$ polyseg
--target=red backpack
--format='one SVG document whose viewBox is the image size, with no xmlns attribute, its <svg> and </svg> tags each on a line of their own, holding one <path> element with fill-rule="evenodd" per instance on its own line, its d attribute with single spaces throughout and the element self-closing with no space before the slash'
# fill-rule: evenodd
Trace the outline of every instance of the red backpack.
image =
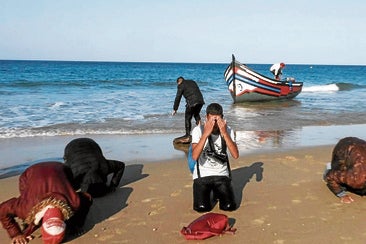
<svg viewBox="0 0 366 244">
<path fill-rule="evenodd" d="M 192 222 L 188 226 L 181 229 L 181 234 L 183 234 L 187 240 L 201 240 L 206 239 L 210 237 L 220 235 L 228 232 L 234 234 L 236 229 L 231 227 L 228 222 L 228 218 L 225 214 L 211 213 L 206 213 Z"/>
</svg>

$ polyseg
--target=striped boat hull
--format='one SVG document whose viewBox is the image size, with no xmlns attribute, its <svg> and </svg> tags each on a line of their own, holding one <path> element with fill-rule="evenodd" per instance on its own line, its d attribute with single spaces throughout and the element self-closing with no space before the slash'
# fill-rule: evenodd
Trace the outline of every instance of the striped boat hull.
<svg viewBox="0 0 366 244">
<path fill-rule="evenodd" d="M 266 101 L 284 99 L 291 99 L 295 97 L 301 93 L 303 84 L 302 82 L 296 82 L 292 79 L 287 81 L 281 81 L 269 78 L 254 71 L 245 65 L 235 60 L 233 55 L 233 60 L 230 64 L 225 71 L 224 76 L 230 93 L 235 103 L 245 102 L 260 101 Z"/>
</svg>

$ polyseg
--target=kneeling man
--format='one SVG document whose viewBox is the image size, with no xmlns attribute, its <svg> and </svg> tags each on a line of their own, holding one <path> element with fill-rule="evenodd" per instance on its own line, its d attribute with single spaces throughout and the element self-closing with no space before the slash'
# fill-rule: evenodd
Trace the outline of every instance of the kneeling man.
<svg viewBox="0 0 366 244">
<path fill-rule="evenodd" d="M 219 206 L 221 210 L 232 211 L 236 209 L 236 204 L 233 189 L 231 182 L 231 176 L 227 152 L 228 149 L 233 158 L 238 158 L 239 154 L 235 139 L 234 132 L 231 128 L 227 126 L 226 122 L 223 117 L 223 111 L 222 106 L 216 103 L 211 103 L 206 110 L 206 121 L 204 126 L 199 125 L 192 130 L 192 158 L 197 161 L 196 165 L 193 172 L 193 177 L 194 181 L 193 186 L 194 210 L 201 212 L 211 211 L 214 206 L 215 201 L 219 199 Z"/>
</svg>

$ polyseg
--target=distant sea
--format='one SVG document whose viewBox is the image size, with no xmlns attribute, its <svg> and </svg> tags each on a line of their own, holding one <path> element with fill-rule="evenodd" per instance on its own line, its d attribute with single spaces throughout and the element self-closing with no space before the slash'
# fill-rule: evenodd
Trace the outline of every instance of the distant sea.
<svg viewBox="0 0 366 244">
<path fill-rule="evenodd" d="M 321 131 L 314 136 L 320 141 L 322 130 L 311 130 L 307 134 L 308 128 L 323 126 L 340 131 L 344 128 L 335 126 L 352 125 L 366 125 L 366 66 L 341 65 L 287 64 L 282 78 L 291 77 L 305 84 L 302 93 L 292 100 L 269 102 L 234 104 L 224 80 L 224 71 L 232 59 L 229 58 L 227 63 L 158 63 L 102 62 L 38 61 L 0 61 L 0 140 L 18 137 L 23 138 L 28 137 L 66 135 L 77 136 L 104 134 L 115 135 L 166 134 L 184 135 L 184 112 L 185 102 L 183 98 L 177 116 L 171 116 L 173 103 L 176 92 L 176 79 L 180 76 L 197 81 L 202 91 L 206 104 L 201 112 L 203 117 L 208 103 L 217 102 L 223 105 L 225 116 L 229 125 L 237 131 L 238 139 L 242 145 L 252 143 L 257 147 L 261 147 L 259 143 L 269 138 L 272 144 L 283 144 L 289 138 L 305 132 L 302 137 L 311 136 L 314 131 Z M 251 68 L 267 76 L 271 76 L 269 70 L 270 64 L 246 64 Z M 354 132 L 366 137 L 365 126 L 348 128 L 355 128 Z"/>
</svg>

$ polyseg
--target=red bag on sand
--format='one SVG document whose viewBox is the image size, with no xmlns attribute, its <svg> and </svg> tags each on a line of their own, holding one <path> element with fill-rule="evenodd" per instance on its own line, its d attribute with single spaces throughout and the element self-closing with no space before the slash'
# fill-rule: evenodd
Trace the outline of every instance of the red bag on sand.
<svg viewBox="0 0 366 244">
<path fill-rule="evenodd" d="M 213 236 L 215 236 L 229 232 L 229 233 L 235 234 L 236 229 L 231 227 L 228 222 L 228 218 L 225 214 L 211 213 L 206 213 L 192 222 L 188 226 L 181 229 L 181 234 L 183 234 L 187 240 L 203 240 Z"/>
</svg>

